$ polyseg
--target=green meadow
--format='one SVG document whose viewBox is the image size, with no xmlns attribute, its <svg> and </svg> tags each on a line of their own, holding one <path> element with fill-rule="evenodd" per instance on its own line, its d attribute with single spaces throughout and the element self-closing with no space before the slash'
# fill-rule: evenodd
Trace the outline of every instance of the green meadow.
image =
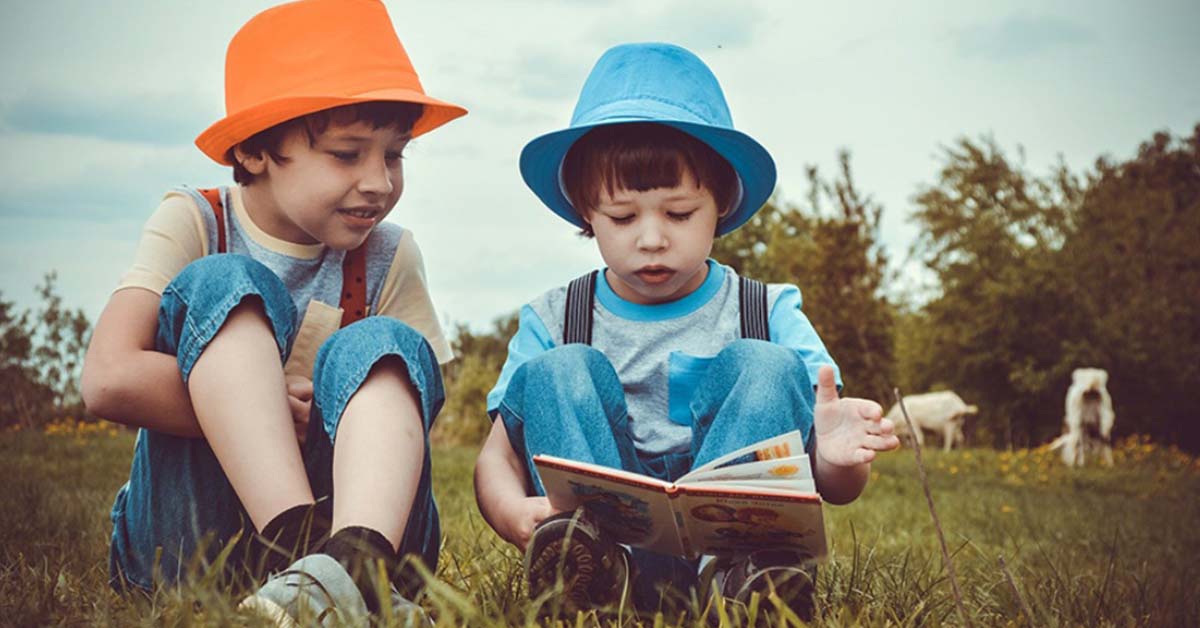
<svg viewBox="0 0 1200 628">
<path fill-rule="evenodd" d="M 977 625 L 1200 626 L 1200 462 L 1181 452 L 1132 437 L 1118 444 L 1114 468 L 1065 469 L 1054 453 L 1045 450 L 924 452 L 930 487 L 956 574 L 965 621 L 957 605 L 911 449 L 885 455 L 874 465 L 871 484 L 857 503 L 825 510 L 831 557 L 820 569 L 818 584 L 819 615 L 812 624 L 900 626 Z M 127 476 L 134 435 L 105 426 L 66 423 L 39 430 L 5 431 L 0 437 L 0 623 L 21 626 L 70 625 L 261 625 L 260 619 L 236 611 L 237 595 L 217 587 L 200 567 L 186 586 L 160 589 L 148 597 L 119 597 L 107 587 L 108 510 L 113 494 Z M 467 447 L 435 448 L 435 489 L 441 509 L 445 538 L 437 577 L 423 603 L 440 625 L 552 625 L 555 620 L 537 619 L 539 605 L 524 598 L 519 554 L 493 534 L 475 509 L 471 481 L 475 450 Z M 702 602 L 696 600 L 691 614 L 637 616 L 622 610 L 558 618 L 559 625 L 705 625 L 695 614 Z M 746 617 L 728 608 L 722 623 L 742 624 Z M 796 623 L 784 615 L 775 618 L 776 626 Z M 774 607 L 767 597 L 756 611 Z"/>
</svg>

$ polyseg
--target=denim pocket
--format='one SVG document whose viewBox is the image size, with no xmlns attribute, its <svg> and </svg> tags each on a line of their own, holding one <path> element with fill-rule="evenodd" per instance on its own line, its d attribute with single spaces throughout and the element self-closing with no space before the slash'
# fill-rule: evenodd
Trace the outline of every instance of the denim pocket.
<svg viewBox="0 0 1200 628">
<path fill-rule="evenodd" d="M 690 402 L 701 380 L 706 373 L 715 356 L 702 357 L 675 351 L 669 354 L 668 389 L 668 412 L 670 420 L 674 423 L 687 426 L 692 424 Z"/>
</svg>

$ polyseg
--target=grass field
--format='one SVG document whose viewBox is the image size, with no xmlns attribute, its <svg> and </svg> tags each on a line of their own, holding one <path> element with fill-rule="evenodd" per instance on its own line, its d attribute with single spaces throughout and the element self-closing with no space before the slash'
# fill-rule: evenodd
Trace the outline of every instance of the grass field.
<svg viewBox="0 0 1200 628">
<path fill-rule="evenodd" d="M 925 452 L 932 491 L 953 558 L 967 616 L 976 625 L 1103 625 L 1200 626 L 1200 462 L 1184 454 L 1132 438 L 1118 446 L 1115 468 L 1064 469 L 1051 452 L 972 450 L 951 453 Z M 118 598 L 107 586 L 108 509 L 115 491 L 127 476 L 134 436 L 104 427 L 62 425 L 44 432 L 0 432 L 0 624 L 21 626 L 66 625 L 256 625 L 256 619 L 234 611 L 237 600 L 200 574 L 189 586 L 159 590 L 150 598 Z M 822 611 L 816 625 L 961 625 L 911 451 L 885 455 L 874 467 L 871 485 L 855 504 L 826 509 L 831 559 L 820 571 L 818 597 Z M 519 555 L 493 535 L 475 509 L 471 486 L 474 451 L 468 448 L 435 449 L 435 485 L 446 537 L 436 582 L 425 602 L 440 624 L 500 625 L 533 623 L 535 607 L 523 598 Z M 565 625 L 617 622 L 658 626 L 696 623 L 689 617 L 578 616 Z M 1015 585 L 1015 593 L 998 561 L 1002 556 Z"/>
</svg>

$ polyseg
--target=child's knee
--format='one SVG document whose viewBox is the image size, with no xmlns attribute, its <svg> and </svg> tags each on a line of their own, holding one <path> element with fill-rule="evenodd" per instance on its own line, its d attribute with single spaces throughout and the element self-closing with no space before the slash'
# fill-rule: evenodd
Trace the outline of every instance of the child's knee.
<svg viewBox="0 0 1200 628">
<path fill-rule="evenodd" d="M 260 262 L 248 256 L 233 254 L 215 254 L 202 257 L 188 264 L 171 282 L 171 286 L 234 286 L 246 284 L 257 287 L 262 292 L 273 293 L 281 291 L 283 295 L 287 296 L 287 289 L 277 275 Z"/>
<path fill-rule="evenodd" d="M 804 384 L 810 385 L 808 374 L 803 362 L 795 350 L 765 341 L 750 339 L 739 339 L 726 346 L 717 356 L 711 368 L 727 370 L 739 373 L 752 373 L 757 377 L 772 378 L 786 376 L 790 378 L 802 377 Z"/>
<path fill-rule="evenodd" d="M 283 282 L 268 268 L 258 261 L 243 255 L 221 254 L 205 256 L 190 263 L 167 285 L 160 303 L 160 316 L 173 316 L 184 308 L 195 315 L 197 309 L 225 307 L 226 311 L 220 314 L 227 315 L 237 306 L 255 307 L 267 317 L 274 327 L 287 327 L 279 332 L 286 336 L 294 325 L 296 316 L 294 304 Z M 260 300 L 246 300 L 246 296 L 258 296 Z"/>
<path fill-rule="evenodd" d="M 604 354 L 589 346 L 581 344 L 570 344 L 552 349 L 529 360 L 516 370 L 509 385 L 510 390 L 524 391 L 532 387 L 532 391 L 553 391 L 553 397 L 563 403 L 571 404 L 586 403 L 593 399 L 597 391 L 615 387 L 620 390 L 620 382 L 613 367 Z"/>
<path fill-rule="evenodd" d="M 423 429 L 428 430 L 444 400 L 444 391 L 437 359 L 425 338 L 406 324 L 387 317 L 376 316 L 363 319 L 336 332 L 320 347 L 313 371 L 315 401 L 326 417 L 336 421 L 343 411 L 351 396 L 372 376 L 395 378 L 414 394 L 423 417 Z"/>
<path fill-rule="evenodd" d="M 390 355 L 397 356 L 406 369 L 414 372 L 409 375 L 414 384 L 429 379 L 430 375 L 440 373 L 436 357 L 424 337 L 412 328 L 399 320 L 382 316 L 372 316 L 354 323 L 337 331 L 328 338 L 319 350 L 314 369 L 314 381 L 332 369 L 348 365 L 354 368 L 373 368 L 377 362 Z"/>
<path fill-rule="evenodd" d="M 286 358 L 297 321 L 295 306 L 282 281 L 264 265 L 246 256 L 234 255 L 211 255 L 196 260 L 183 269 L 165 289 L 160 300 L 155 346 L 157 350 L 177 355 L 185 380 L 199 355 L 230 318 L 246 315 L 264 317 L 274 335 L 282 359 Z"/>
</svg>

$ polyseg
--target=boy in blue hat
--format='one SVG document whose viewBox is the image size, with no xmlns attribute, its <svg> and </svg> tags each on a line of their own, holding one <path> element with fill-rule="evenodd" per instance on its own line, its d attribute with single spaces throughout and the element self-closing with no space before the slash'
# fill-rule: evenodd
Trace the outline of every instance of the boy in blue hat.
<svg viewBox="0 0 1200 628">
<path fill-rule="evenodd" d="M 757 141 L 734 129 L 719 82 L 699 58 L 678 46 L 654 43 L 617 46 L 605 52 L 586 80 L 569 128 L 536 138 L 521 152 L 520 167 L 526 183 L 551 210 L 595 239 L 607 267 L 549 291 L 520 309 L 518 329 L 487 408 L 495 423 L 476 465 L 476 491 L 482 513 L 499 535 L 523 550 L 531 598 L 551 588 L 560 571 L 568 577 L 563 603 L 569 610 L 617 603 L 632 575 L 634 599 L 640 608 L 654 607 L 665 590 L 685 591 L 696 583 L 697 564 L 635 549 L 632 555 L 609 540 L 587 517 L 555 512 L 546 499 L 531 456 L 545 454 L 613 467 L 671 480 L 724 454 L 789 431 L 804 433 L 819 492 L 828 502 L 849 503 L 862 492 L 875 454 L 899 446 L 892 427 L 875 401 L 838 397 L 838 369 L 802 310 L 800 289 L 791 285 L 762 285 L 708 258 L 715 237 L 729 233 L 749 219 L 767 200 L 775 184 L 774 160 Z M 802 555 L 780 549 L 711 562 L 719 591 L 727 597 L 746 601 L 753 592 L 774 589 L 802 616 L 812 616 L 813 570 Z"/>
</svg>

